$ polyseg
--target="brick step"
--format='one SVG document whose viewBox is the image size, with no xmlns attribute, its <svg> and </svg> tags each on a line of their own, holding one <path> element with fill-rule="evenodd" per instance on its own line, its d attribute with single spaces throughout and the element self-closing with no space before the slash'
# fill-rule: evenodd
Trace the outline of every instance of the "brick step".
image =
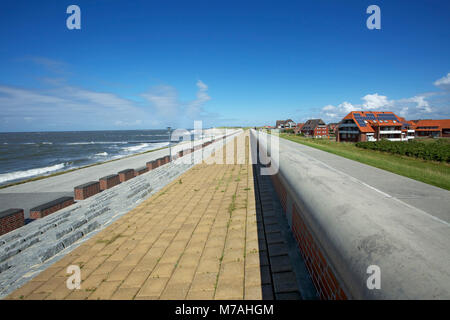
<svg viewBox="0 0 450 320">
<path fill-rule="evenodd" d="M 23 209 L 15 208 L 11 208 L 0 212 L 0 235 L 2 235 L 14 230 L 24 225 L 24 213 Z"/>
<path fill-rule="evenodd" d="M 120 180 L 119 175 L 117 174 L 113 174 L 100 178 L 99 180 L 100 186 L 100 190 L 102 190 L 102 191 L 113 187 L 121 183 Z"/>
<path fill-rule="evenodd" d="M 77 186 L 74 188 L 75 200 L 83 200 L 96 194 L 100 192 L 100 182 L 96 181 L 92 181 L 87 183 Z"/>
<path fill-rule="evenodd" d="M 126 169 L 119 172 L 118 173 L 120 181 L 120 182 L 124 182 L 135 177 L 134 169 Z"/>
<path fill-rule="evenodd" d="M 74 202 L 74 197 L 62 197 L 43 204 L 30 209 L 30 218 L 33 219 L 37 219 L 42 218 L 57 211 L 73 204 Z"/>
</svg>

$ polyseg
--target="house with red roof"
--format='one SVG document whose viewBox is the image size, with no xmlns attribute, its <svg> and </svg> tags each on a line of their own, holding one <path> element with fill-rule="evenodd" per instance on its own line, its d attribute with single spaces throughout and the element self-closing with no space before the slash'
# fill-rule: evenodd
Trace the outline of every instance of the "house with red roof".
<svg viewBox="0 0 450 320">
<path fill-rule="evenodd" d="M 322 119 L 308 119 L 303 125 L 301 129 L 301 132 L 305 135 L 310 137 L 319 138 L 329 138 L 329 133 L 328 128 L 325 123 Z"/>
<path fill-rule="evenodd" d="M 275 128 L 280 129 L 290 129 L 295 127 L 296 125 L 297 124 L 290 119 L 287 120 L 277 120 L 276 123 Z"/>
<path fill-rule="evenodd" d="M 434 120 L 429 119 L 425 120 L 412 120 L 411 122 L 415 128 L 415 133 L 416 137 L 450 137 L 450 119 L 446 119 Z"/>
<path fill-rule="evenodd" d="M 296 127 L 294 128 L 294 132 L 295 134 L 299 134 L 300 133 L 302 128 L 304 124 L 305 123 L 297 123 Z"/>
<path fill-rule="evenodd" d="M 414 138 L 415 131 L 414 126 L 403 118 L 396 115 L 392 112 L 366 111 L 352 111 L 343 118 L 336 130 L 336 141 L 340 142 L 341 141 L 356 142 L 363 141 L 377 141 L 385 139 L 392 141 L 407 141 Z"/>
</svg>

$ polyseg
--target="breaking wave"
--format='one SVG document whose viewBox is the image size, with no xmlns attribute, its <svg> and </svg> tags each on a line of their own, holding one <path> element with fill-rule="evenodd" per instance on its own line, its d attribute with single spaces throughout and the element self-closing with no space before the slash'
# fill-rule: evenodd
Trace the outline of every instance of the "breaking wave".
<svg viewBox="0 0 450 320">
<path fill-rule="evenodd" d="M 52 172 L 57 171 L 62 169 L 67 165 L 69 164 L 65 163 L 61 163 L 51 166 L 45 167 L 32 169 L 21 171 L 12 172 L 8 173 L 0 174 L 0 183 L 2 183 L 19 179 L 27 178 Z"/>
</svg>

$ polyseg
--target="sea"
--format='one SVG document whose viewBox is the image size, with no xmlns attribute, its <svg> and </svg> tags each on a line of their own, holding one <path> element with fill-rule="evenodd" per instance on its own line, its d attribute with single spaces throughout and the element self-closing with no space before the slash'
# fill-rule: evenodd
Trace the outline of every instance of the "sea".
<svg viewBox="0 0 450 320">
<path fill-rule="evenodd" d="M 167 130 L 131 130 L 127 131 L 81 131 L 59 132 L 34 132 L 12 133 L 0 133 L 0 186 L 40 176 L 47 175 L 100 162 L 116 159 L 139 153 L 164 147 L 169 145 L 169 134 Z"/>
</svg>

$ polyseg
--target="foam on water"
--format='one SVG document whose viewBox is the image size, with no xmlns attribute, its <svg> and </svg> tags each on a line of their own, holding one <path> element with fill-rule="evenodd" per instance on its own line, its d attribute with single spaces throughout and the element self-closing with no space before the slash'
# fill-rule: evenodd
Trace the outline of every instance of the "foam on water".
<svg viewBox="0 0 450 320">
<path fill-rule="evenodd" d="M 16 180 L 45 174 L 63 169 L 67 164 L 65 163 L 61 163 L 51 166 L 45 167 L 32 169 L 21 171 L 12 172 L 8 173 L 0 174 L 0 183 L 4 183 L 4 182 Z"/>
</svg>

